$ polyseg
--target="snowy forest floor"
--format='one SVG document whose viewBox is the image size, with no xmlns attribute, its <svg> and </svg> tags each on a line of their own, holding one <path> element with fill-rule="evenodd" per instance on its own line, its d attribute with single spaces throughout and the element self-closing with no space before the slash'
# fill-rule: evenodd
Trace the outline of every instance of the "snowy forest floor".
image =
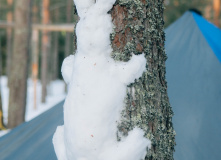
<svg viewBox="0 0 221 160">
<path fill-rule="evenodd" d="M 51 82 L 48 86 L 47 91 L 48 89 L 48 95 L 46 98 L 46 103 L 41 103 L 41 85 L 40 81 L 38 81 L 37 86 L 37 109 L 34 109 L 34 92 L 33 81 L 30 79 L 28 79 L 27 99 L 26 111 L 25 116 L 25 120 L 26 122 L 29 121 L 47 110 L 54 106 L 65 98 L 66 95 L 65 90 L 65 86 L 64 81 L 60 80 L 56 80 Z M 1 77 L 0 78 L 1 92 L 3 104 L 3 111 L 4 123 L 7 124 L 8 112 L 9 88 L 8 90 L 7 83 L 7 77 L 3 76 Z M 0 137 L 8 133 L 9 131 L 10 130 L 6 130 L 4 131 L 0 131 Z"/>
</svg>

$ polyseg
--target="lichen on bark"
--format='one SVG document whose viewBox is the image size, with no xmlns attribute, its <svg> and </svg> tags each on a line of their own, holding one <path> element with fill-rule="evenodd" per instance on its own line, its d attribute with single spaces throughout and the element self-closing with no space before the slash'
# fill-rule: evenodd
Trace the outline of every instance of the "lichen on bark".
<svg viewBox="0 0 221 160">
<path fill-rule="evenodd" d="M 112 57 L 117 61 L 128 61 L 132 54 L 139 54 L 144 53 L 147 60 L 147 69 L 145 73 L 143 73 L 142 77 L 137 80 L 132 84 L 128 86 L 127 95 L 125 98 L 125 108 L 122 112 L 122 119 L 118 126 L 118 139 L 120 140 L 121 135 L 126 136 L 130 130 L 137 126 L 143 129 L 145 133 L 145 136 L 151 140 L 152 144 L 151 150 L 147 151 L 147 154 L 145 160 L 173 160 L 173 155 L 175 143 L 175 133 L 172 122 L 173 111 L 169 103 L 169 99 L 167 93 L 167 84 L 165 78 L 165 66 L 166 56 L 164 46 L 165 39 L 163 13 L 164 9 L 163 4 L 163 0 L 117 0 L 110 12 L 114 26 L 113 32 L 110 36 L 113 50 Z M 74 32 L 74 52 L 76 51 L 76 35 Z M 75 5 L 74 8 L 76 13 Z"/>
<path fill-rule="evenodd" d="M 165 34 L 164 35 L 163 4 L 163 0 L 153 1 L 155 0 L 117 0 L 114 6 L 110 12 L 111 13 L 114 26 L 113 32 L 110 37 L 112 42 L 113 53 L 112 56 L 115 60 L 122 61 L 129 61 L 131 54 L 139 54 L 144 53 L 147 60 L 147 69 L 143 76 L 137 80 L 132 84 L 128 86 L 127 95 L 125 99 L 125 108 L 122 114 L 122 121 L 118 124 L 119 135 L 125 135 L 136 126 L 142 128 L 145 132 L 145 136 L 151 140 L 152 144 L 151 150 L 148 151 L 145 160 L 169 160 L 173 159 L 173 155 L 175 143 L 175 132 L 173 128 L 172 121 L 173 112 L 168 100 L 167 89 L 167 84 L 165 78 L 165 66 L 166 56 L 164 48 Z"/>
</svg>

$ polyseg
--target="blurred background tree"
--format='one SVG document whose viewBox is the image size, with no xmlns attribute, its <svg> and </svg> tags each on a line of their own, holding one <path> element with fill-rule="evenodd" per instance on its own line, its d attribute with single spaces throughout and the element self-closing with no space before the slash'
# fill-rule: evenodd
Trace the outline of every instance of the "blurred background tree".
<svg viewBox="0 0 221 160">
<path fill-rule="evenodd" d="M 72 0 L 65 0 L 66 2 L 67 3 L 62 2 L 59 0 L 50 0 L 49 11 L 50 18 L 49 20 L 49 24 L 60 24 L 73 23 L 76 18 L 76 16 L 74 19 L 73 10 L 73 4 Z M 0 26 L 0 31 L 2 31 L 1 37 L 2 41 L 2 47 L 1 49 L 2 53 L 2 57 L 3 75 L 7 75 L 7 68 L 9 68 L 7 65 L 7 59 L 9 60 L 10 55 L 8 54 L 8 50 L 12 50 L 12 48 L 14 48 L 9 46 L 13 44 L 8 45 L 9 40 L 8 39 L 7 32 L 9 32 L 5 30 L 11 30 L 10 27 L 5 27 Z M 15 5 L 15 1 L 13 0 L 0 0 L 0 24 L 7 22 L 13 22 L 13 17 Z M 73 53 L 72 44 L 73 38 L 72 34 L 64 31 L 60 32 L 52 31 L 51 32 L 52 35 L 57 33 L 58 35 L 58 66 L 61 66 L 62 61 L 65 56 L 66 40 L 66 35 L 68 34 L 70 38 L 71 46 L 70 44 L 69 54 Z M 31 0 L 33 1 L 32 12 L 33 16 L 32 17 L 33 24 L 42 24 L 42 17 L 43 19 L 42 10 L 43 0 Z M 55 40 L 53 35 L 50 41 L 51 48 L 50 46 L 50 53 L 53 49 Z M 58 77 L 61 78 L 60 69 L 61 68 L 57 67 Z M 39 55 L 39 62 L 41 65 L 41 55 Z M 41 70 L 39 67 L 39 77 L 41 77 Z M 41 43 L 39 40 L 39 47 L 37 48 L 41 48 Z M 68 18 L 67 13 L 67 12 L 71 14 Z M 40 31 L 40 40 L 42 36 L 41 32 Z M 8 16 L 6 15 L 11 15 L 12 12 L 12 16 Z M 71 5 L 71 7 L 68 6 Z M 10 61 L 9 64 L 11 64 Z M 11 18 L 6 18 L 9 17 Z"/>
<path fill-rule="evenodd" d="M 221 21 L 220 12 L 221 12 L 219 6 L 220 8 L 220 0 L 184 0 L 186 1 L 180 0 L 165 0 L 165 6 L 166 8 L 164 14 L 165 23 L 165 27 L 166 27 L 172 23 L 177 19 L 186 11 L 193 8 L 199 10 L 206 19 L 214 23 L 216 17 L 218 17 L 218 22 L 220 26 Z M 213 3 L 214 4 L 215 2 L 215 8 L 218 8 L 216 12 L 215 11 Z M 219 25 L 216 22 L 217 26 Z"/>
<path fill-rule="evenodd" d="M 3 121 L 3 115 L 2 104 L 1 91 L 0 93 L 0 130 L 1 130 L 5 129 Z M 1 86 L 0 88 L 1 90 Z"/>
<path fill-rule="evenodd" d="M 172 23 L 182 15 L 186 11 L 191 8 L 195 8 L 202 12 L 203 16 L 210 21 L 214 22 L 215 17 L 214 6 L 213 8 L 214 1 L 221 1 L 219 0 L 184 0 L 186 1 L 178 0 L 165 0 L 165 13 L 164 11 L 165 27 L 166 27 Z M 60 2 L 60 0 L 50 0 L 49 11 L 50 19 L 48 24 L 60 24 L 71 23 L 77 19 L 73 14 L 73 4 L 72 0 L 65 0 L 67 3 Z M 72 45 L 73 37 L 70 33 L 64 32 L 52 32 L 52 37 L 50 42 L 51 44 L 51 48 L 50 52 L 58 52 L 58 62 L 54 62 L 59 64 L 58 66 L 61 66 L 62 61 L 66 53 L 72 53 L 73 49 L 73 46 L 67 47 L 70 41 Z M 1 35 L 3 46 L 2 44 L 3 74 L 5 75 L 9 72 L 10 60 L 11 53 L 12 47 L 12 40 L 11 40 L 13 36 L 11 36 L 12 29 L 8 28 L 7 31 L 0 26 L 0 30 L 4 31 L 4 34 Z M 0 0 L 0 22 L 4 21 L 13 22 L 14 0 Z M 33 6 L 32 8 L 33 16 L 32 20 L 34 24 L 41 24 L 42 20 L 42 10 L 43 0 L 33 0 Z M 59 78 L 61 78 L 60 70 L 57 66 L 57 71 L 51 71 L 57 73 Z M 220 25 L 221 21 L 220 13 L 218 19 Z M 39 61 L 41 64 L 41 55 L 39 55 Z M 51 75 L 51 79 L 55 79 L 54 75 Z M 41 68 L 38 76 L 41 77 Z M 57 44 L 56 39 L 58 38 L 59 43 Z M 38 47 L 41 48 L 41 41 Z M 57 33 L 57 38 L 55 37 Z M 58 46 L 58 49 L 55 47 Z"/>
<path fill-rule="evenodd" d="M 31 25 L 27 20 L 27 13 L 25 13 L 30 7 L 26 5 L 29 0 L 16 1 L 12 0 L 0 0 L 0 16 L 1 48 L 1 57 L 2 75 L 7 75 L 8 79 L 10 91 L 8 128 L 12 128 L 23 122 L 25 113 L 26 99 L 27 84 L 26 79 L 32 75 L 33 69 L 37 70 L 37 74 L 36 78 L 41 80 L 42 84 L 42 101 L 44 102 L 47 95 L 47 86 L 53 78 L 53 80 L 61 78 L 60 69 L 64 57 L 72 53 L 72 44 L 73 38 L 71 33 L 67 33 L 65 29 L 53 30 L 47 30 L 41 29 L 36 32 L 32 25 L 32 32 L 35 33 L 36 44 L 30 43 L 31 40 L 26 41 L 28 30 L 28 25 Z M 73 12 L 73 4 L 72 0 L 66 0 L 66 3 L 62 2 L 59 0 L 31 0 L 32 4 L 30 11 L 33 16 L 30 20 L 35 25 L 41 25 L 60 24 L 73 23 L 74 19 Z M 20 30 L 24 30 L 23 35 L 19 39 L 17 35 L 19 26 Z M 32 53 L 27 50 L 32 47 Z M 36 63 L 34 67 L 30 65 L 34 62 Z M 38 49 L 42 47 L 42 50 Z M 21 56 L 22 54 L 26 56 Z"/>
<path fill-rule="evenodd" d="M 30 54 L 29 45 L 31 30 L 31 21 L 30 8 L 31 0 L 18 0 L 20 1 L 15 1 L 15 6 L 14 19 L 15 17 L 14 25 L 15 23 L 14 29 L 13 50 L 11 58 L 11 62 L 9 70 L 10 70 L 9 87 L 10 92 L 9 97 L 8 120 L 8 126 L 9 128 L 13 128 L 18 125 L 24 122 L 25 116 L 26 101 L 27 89 L 28 68 Z"/>
<path fill-rule="evenodd" d="M 2 102 L 1 87 L 1 85 L 0 86 L 0 130 L 4 130 L 5 128 L 5 126 L 3 121 L 3 117 Z M 2 68 L 2 63 L 1 48 L 1 37 L 0 40 L 0 74 L 1 76 Z M 1 79 L 0 80 L 0 84 L 1 84 Z M 1 35 L 1 31 L 0 33 Z"/>
</svg>

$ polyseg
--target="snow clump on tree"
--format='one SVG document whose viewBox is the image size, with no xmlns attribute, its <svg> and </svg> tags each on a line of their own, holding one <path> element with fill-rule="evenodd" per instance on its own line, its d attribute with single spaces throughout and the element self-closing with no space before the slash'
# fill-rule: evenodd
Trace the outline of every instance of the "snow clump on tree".
<svg viewBox="0 0 221 160">
<path fill-rule="evenodd" d="M 87 0 L 74 0 L 80 20 L 76 27 L 77 41 L 77 50 L 75 56 L 71 55 L 64 60 L 62 67 L 62 74 L 65 82 L 69 84 L 69 89 L 64 106 L 64 126 L 58 126 L 53 138 L 53 143 L 58 160 L 139 160 L 145 158 L 147 147 L 150 148 L 150 140 L 143 137 L 144 133 L 141 129 L 135 128 L 129 132 L 127 137 L 122 138 L 120 142 L 117 141 L 117 123 L 120 119 L 124 104 L 124 99 L 126 95 L 126 88 L 128 84 L 132 83 L 135 79 L 140 77 L 146 68 L 146 61 L 144 54 L 131 57 L 131 60 L 127 62 L 116 62 L 110 57 L 112 50 L 110 43 L 110 34 L 113 28 L 111 17 L 107 12 L 111 9 L 116 0 Z"/>
</svg>

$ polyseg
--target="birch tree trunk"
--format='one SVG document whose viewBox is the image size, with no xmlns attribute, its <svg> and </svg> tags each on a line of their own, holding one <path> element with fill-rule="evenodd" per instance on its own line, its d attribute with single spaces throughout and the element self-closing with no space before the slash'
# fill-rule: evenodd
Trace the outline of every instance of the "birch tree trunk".
<svg viewBox="0 0 221 160">
<path fill-rule="evenodd" d="M 143 129 L 147 138 L 151 140 L 152 146 L 150 150 L 147 153 L 145 160 L 173 160 L 173 155 L 175 143 L 175 133 L 172 122 L 173 111 L 169 103 L 167 92 L 167 83 L 165 79 L 165 62 L 167 58 L 164 47 L 165 36 L 164 31 L 164 26 L 163 13 L 164 9 L 163 4 L 164 0 L 153 1 L 155 0 L 117 0 L 114 6 L 111 10 L 112 19 L 114 26 L 114 32 L 110 35 L 113 50 L 112 57 L 117 61 L 128 61 L 133 53 L 138 54 L 144 53 L 147 60 L 147 71 L 134 83 L 129 85 L 127 91 L 127 95 L 125 98 L 125 108 L 122 113 L 122 120 L 118 125 L 118 135 L 121 134 L 125 135 L 136 126 Z M 121 140 L 119 136 L 117 140 Z"/>
<path fill-rule="evenodd" d="M 25 118 L 26 97 L 27 91 L 27 87 L 28 65 L 28 50 L 29 32 L 28 16 L 29 14 L 29 4 L 30 0 L 18 0 L 20 1 L 15 1 L 15 11 L 14 15 L 15 19 L 14 38 L 13 46 L 12 65 L 11 67 L 9 84 L 10 88 L 9 100 L 8 119 L 8 128 L 12 128 L 24 122 Z"/>
</svg>

